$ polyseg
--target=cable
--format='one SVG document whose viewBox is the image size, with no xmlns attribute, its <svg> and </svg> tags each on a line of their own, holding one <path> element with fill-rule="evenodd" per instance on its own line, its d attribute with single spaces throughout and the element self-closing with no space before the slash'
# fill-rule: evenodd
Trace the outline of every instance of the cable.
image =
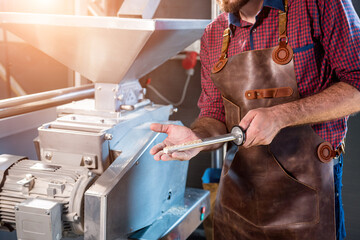
<svg viewBox="0 0 360 240">
<path fill-rule="evenodd" d="M 174 106 L 178 106 L 182 104 L 185 99 L 186 94 L 187 92 L 188 86 L 190 82 L 191 77 L 194 73 L 194 69 L 189 69 L 185 72 L 187 72 L 187 79 L 186 79 L 184 87 L 181 98 L 178 102 L 175 103 L 171 101 L 164 96 L 154 87 L 149 84 L 146 86 L 150 89 L 161 99 L 165 102 Z"/>
<path fill-rule="evenodd" d="M 159 97 L 165 102 L 174 106 L 178 106 L 182 104 L 185 99 L 189 83 L 190 83 L 191 76 L 195 75 L 194 74 L 194 69 L 196 65 L 197 61 L 197 52 L 193 51 L 188 51 L 190 52 L 186 52 L 186 55 L 182 62 L 182 66 L 186 71 L 187 76 L 181 98 L 178 102 L 175 103 L 169 100 L 164 96 L 154 87 L 150 85 L 150 78 L 147 83 L 147 87 L 150 89 Z"/>
</svg>

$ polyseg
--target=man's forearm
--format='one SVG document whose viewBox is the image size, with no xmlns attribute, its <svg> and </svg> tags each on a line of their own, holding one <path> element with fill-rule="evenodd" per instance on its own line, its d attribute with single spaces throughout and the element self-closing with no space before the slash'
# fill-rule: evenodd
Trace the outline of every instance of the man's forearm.
<svg viewBox="0 0 360 240">
<path fill-rule="evenodd" d="M 247 148 L 260 145 L 266 145 L 270 144 L 278 132 L 283 128 L 291 126 L 324 122 L 336 119 L 360 111 L 360 92 L 355 88 L 348 84 L 340 82 L 335 84 L 323 91 L 314 95 L 291 102 L 274 106 L 274 107 L 254 109 L 248 112 L 241 121 L 240 125 L 246 132 L 246 141 L 243 146 Z"/>
<path fill-rule="evenodd" d="M 339 82 L 319 93 L 296 101 L 272 107 L 281 122 L 282 127 L 295 126 L 295 125 L 310 124 L 324 122 L 340 118 L 351 114 L 360 111 L 360 92 L 355 88 L 347 83 Z"/>
</svg>

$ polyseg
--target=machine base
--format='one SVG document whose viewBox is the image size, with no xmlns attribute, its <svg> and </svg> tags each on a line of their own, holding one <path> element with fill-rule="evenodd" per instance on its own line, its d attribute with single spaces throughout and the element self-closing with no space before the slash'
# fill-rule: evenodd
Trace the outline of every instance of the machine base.
<svg viewBox="0 0 360 240">
<path fill-rule="evenodd" d="M 179 207 L 175 207 L 171 208 L 162 215 L 151 225 L 132 234 L 128 239 L 141 239 L 145 240 L 149 239 L 165 239 L 169 240 L 176 239 L 186 239 L 202 222 L 210 213 L 210 195 L 208 191 L 200 189 L 186 188 L 185 193 L 184 201 L 184 205 Z"/>
</svg>

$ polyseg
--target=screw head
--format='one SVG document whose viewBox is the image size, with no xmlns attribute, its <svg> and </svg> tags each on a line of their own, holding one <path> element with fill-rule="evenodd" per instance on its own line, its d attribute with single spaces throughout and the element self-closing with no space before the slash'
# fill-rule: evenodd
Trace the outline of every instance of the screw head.
<svg viewBox="0 0 360 240">
<path fill-rule="evenodd" d="M 92 158 L 87 156 L 85 157 L 84 158 L 84 163 L 87 165 L 91 165 L 93 162 Z"/>
<path fill-rule="evenodd" d="M 52 153 L 50 152 L 45 152 L 45 159 L 50 160 L 52 159 Z"/>
<path fill-rule="evenodd" d="M 123 94 L 119 94 L 121 95 L 118 95 L 117 99 L 120 101 L 122 101 L 124 99 L 124 95 Z"/>
<path fill-rule="evenodd" d="M 107 140 L 112 140 L 113 137 L 112 134 L 108 133 L 106 133 L 104 137 L 106 141 Z"/>
<path fill-rule="evenodd" d="M 75 221 L 79 221 L 80 219 L 80 218 L 77 214 L 73 216 L 73 220 Z"/>
<path fill-rule="evenodd" d="M 14 206 L 14 210 L 17 211 L 19 210 L 19 207 L 18 206 Z"/>
<path fill-rule="evenodd" d="M 28 181 L 30 179 L 34 176 L 31 174 L 26 174 L 25 177 Z"/>
</svg>

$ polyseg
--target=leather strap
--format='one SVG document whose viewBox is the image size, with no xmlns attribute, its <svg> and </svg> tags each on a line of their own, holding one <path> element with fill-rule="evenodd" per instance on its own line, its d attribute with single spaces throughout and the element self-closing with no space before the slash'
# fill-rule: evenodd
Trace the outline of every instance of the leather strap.
<svg viewBox="0 0 360 240">
<path fill-rule="evenodd" d="M 245 97 L 249 100 L 257 99 L 272 98 L 288 97 L 293 95 L 294 90 L 290 87 L 282 87 L 280 88 L 260 89 L 253 90 L 249 90 L 245 92 Z"/>
<path fill-rule="evenodd" d="M 223 34 L 223 39 L 222 46 L 221 55 L 219 59 L 215 64 L 212 69 L 212 73 L 216 73 L 222 70 L 225 65 L 226 65 L 227 61 L 227 55 L 230 39 L 230 28 L 226 28 Z"/>
<path fill-rule="evenodd" d="M 292 48 L 288 45 L 287 26 L 287 18 L 288 4 L 288 0 L 284 0 L 284 12 L 280 10 L 279 13 L 279 46 L 278 46 L 274 49 L 272 57 L 274 62 L 281 65 L 285 65 L 289 63 L 291 60 L 293 56 L 293 52 Z"/>
<path fill-rule="evenodd" d="M 225 30 L 223 34 L 223 38 L 221 54 L 220 59 L 222 59 L 227 58 L 227 54 L 230 40 L 230 28 L 229 28 L 225 29 Z"/>
<path fill-rule="evenodd" d="M 287 14 L 288 4 L 288 0 L 284 0 L 284 7 L 285 11 L 284 12 L 280 10 L 279 13 L 279 37 L 281 40 L 281 37 L 287 37 L 287 27 L 286 29 L 287 21 Z"/>
<path fill-rule="evenodd" d="M 332 145 L 328 142 L 324 142 L 319 145 L 317 151 L 318 157 L 321 162 L 326 163 L 330 162 L 333 159 L 340 156 L 343 153 L 345 153 L 345 145 L 344 141 L 342 141 L 339 147 L 335 150 L 334 150 Z"/>
</svg>

